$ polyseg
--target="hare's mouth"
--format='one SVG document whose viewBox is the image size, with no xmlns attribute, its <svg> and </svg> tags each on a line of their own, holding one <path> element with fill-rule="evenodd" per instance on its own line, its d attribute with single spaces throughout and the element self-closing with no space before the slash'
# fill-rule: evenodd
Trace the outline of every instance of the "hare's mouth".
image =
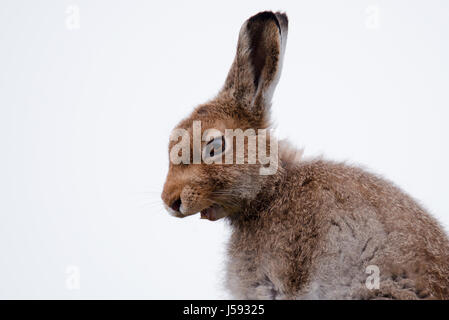
<svg viewBox="0 0 449 320">
<path fill-rule="evenodd" d="M 216 204 L 215 204 L 211 206 L 202 210 L 201 209 L 200 215 L 201 213 L 201 219 L 207 219 L 211 221 L 215 221 L 227 215 L 223 207 L 220 206 Z"/>
</svg>

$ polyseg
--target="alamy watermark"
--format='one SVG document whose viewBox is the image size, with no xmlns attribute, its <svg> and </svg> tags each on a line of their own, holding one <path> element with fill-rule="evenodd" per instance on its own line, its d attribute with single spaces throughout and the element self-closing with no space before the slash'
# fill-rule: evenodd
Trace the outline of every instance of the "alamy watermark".
<svg viewBox="0 0 449 320">
<path fill-rule="evenodd" d="M 376 30 L 380 28 L 380 7 L 377 5 L 371 5 L 365 8 L 365 27 L 368 29 L 372 30 Z"/>
<path fill-rule="evenodd" d="M 78 266 L 72 265 L 68 265 L 70 266 L 67 266 L 65 271 L 66 275 L 65 284 L 67 289 L 71 291 L 76 290 L 80 290 L 81 285 L 80 281 L 81 277 L 80 273 L 80 269 Z"/>
<path fill-rule="evenodd" d="M 65 11 L 66 15 L 65 24 L 66 28 L 71 31 L 80 29 L 80 9 L 78 5 L 69 5 L 66 9 Z"/>
<path fill-rule="evenodd" d="M 380 270 L 378 266 L 374 265 L 368 265 L 365 270 L 365 273 L 370 275 L 366 278 L 365 284 L 366 288 L 370 290 L 379 289 L 380 287 Z"/>
<path fill-rule="evenodd" d="M 174 164 L 198 164 L 202 163 L 209 164 L 222 164 L 224 159 L 224 164 L 244 164 L 246 154 L 246 164 L 261 164 L 259 171 L 259 175 L 271 175 L 277 172 L 278 166 L 278 142 L 270 133 L 271 129 L 252 129 L 225 129 L 224 132 L 216 129 L 206 129 L 201 135 L 201 121 L 193 121 L 192 131 L 180 128 L 173 130 L 169 140 L 177 142 L 170 148 L 170 161 Z M 247 142 L 245 151 L 245 137 Z"/>
</svg>

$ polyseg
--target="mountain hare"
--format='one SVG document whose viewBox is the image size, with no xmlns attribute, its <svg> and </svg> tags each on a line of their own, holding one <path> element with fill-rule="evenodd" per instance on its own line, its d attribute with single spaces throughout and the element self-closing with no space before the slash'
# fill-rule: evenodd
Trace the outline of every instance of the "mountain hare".
<svg viewBox="0 0 449 320">
<path fill-rule="evenodd" d="M 419 204 L 388 181 L 357 168 L 338 163 L 320 160 L 302 160 L 299 153 L 284 142 L 279 142 L 263 129 L 269 129 L 271 99 L 280 75 L 288 28 L 288 19 L 284 13 L 262 12 L 245 21 L 240 31 L 235 59 L 222 89 L 214 99 L 196 108 L 189 117 L 181 121 L 172 134 L 169 145 L 170 165 L 162 197 L 168 211 L 175 216 L 184 217 L 200 212 L 202 218 L 213 220 L 224 218 L 229 221 L 232 231 L 228 251 L 226 286 L 236 299 L 449 299 L 449 242 L 442 228 Z M 250 144 L 257 139 L 258 151 Z M 232 162 L 221 161 L 229 156 Z M 274 168 L 271 173 L 267 168 L 268 164 Z M 243 132 L 243 139 L 236 139 Z"/>
</svg>

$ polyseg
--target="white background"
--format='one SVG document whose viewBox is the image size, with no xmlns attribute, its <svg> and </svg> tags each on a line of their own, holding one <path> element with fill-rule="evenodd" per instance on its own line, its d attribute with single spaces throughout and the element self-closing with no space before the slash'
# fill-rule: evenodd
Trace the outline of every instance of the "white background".
<svg viewBox="0 0 449 320">
<path fill-rule="evenodd" d="M 447 227 L 449 223 L 448 181 L 449 37 L 449 2 L 444 0 L 334 1 L 184 1 L 2 1 L 0 8 L 0 298 L 227 298 L 222 286 L 224 252 L 229 230 L 223 221 L 212 223 L 195 216 L 182 220 L 171 217 L 161 208 L 160 193 L 168 167 L 167 146 L 169 131 L 196 105 L 212 97 L 222 85 L 233 58 L 239 29 L 245 19 L 262 9 L 285 10 L 290 18 L 289 37 L 282 78 L 274 97 L 273 112 L 279 135 L 304 148 L 307 156 L 323 155 L 327 158 L 359 164 L 392 180 L 417 199 Z M 72 5 L 79 9 L 79 29 L 74 29 Z"/>
</svg>

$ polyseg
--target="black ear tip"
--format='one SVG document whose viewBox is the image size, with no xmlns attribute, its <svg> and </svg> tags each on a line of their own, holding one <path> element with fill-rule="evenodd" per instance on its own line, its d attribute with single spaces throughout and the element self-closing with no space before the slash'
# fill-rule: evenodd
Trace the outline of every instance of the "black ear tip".
<svg viewBox="0 0 449 320">
<path fill-rule="evenodd" d="M 252 21 L 265 21 L 270 20 L 275 18 L 275 13 L 271 11 L 262 11 L 264 12 L 260 12 L 253 16 L 248 20 Z"/>
<path fill-rule="evenodd" d="M 288 18 L 286 14 L 286 13 L 281 12 L 277 12 L 275 13 L 271 11 L 262 11 L 264 12 L 260 12 L 248 19 L 249 23 L 261 22 L 274 21 L 277 25 L 280 30 L 286 29 L 288 26 Z"/>
</svg>

